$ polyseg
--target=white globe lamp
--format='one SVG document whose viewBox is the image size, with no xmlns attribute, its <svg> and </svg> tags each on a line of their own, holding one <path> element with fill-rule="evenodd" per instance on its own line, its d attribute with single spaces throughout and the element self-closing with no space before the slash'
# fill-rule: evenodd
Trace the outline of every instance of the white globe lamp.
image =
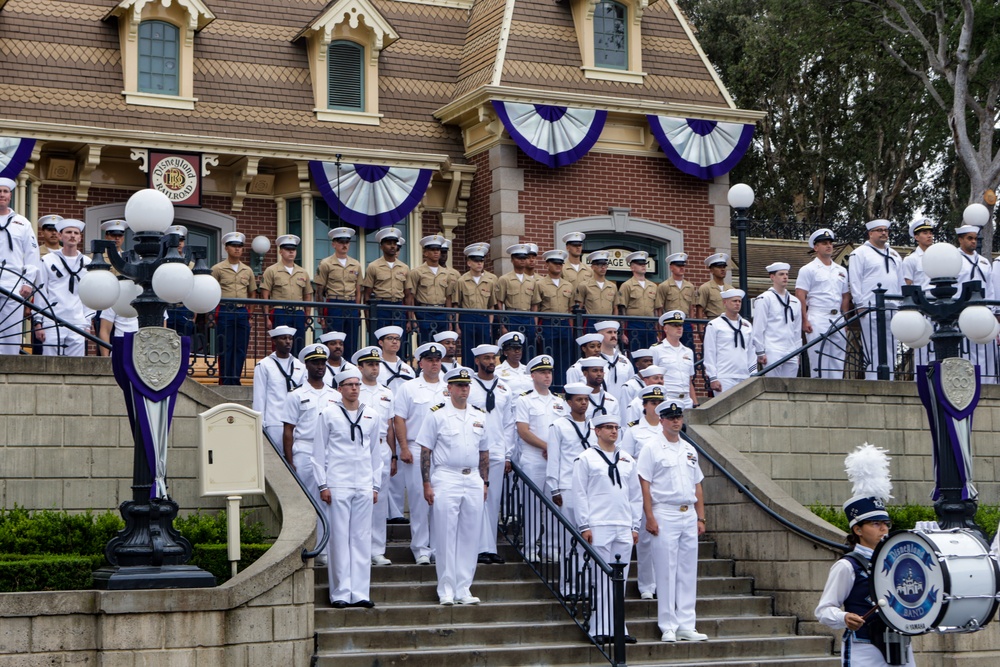
<svg viewBox="0 0 1000 667">
<path fill-rule="evenodd" d="M 115 304 L 119 297 L 120 287 L 117 277 L 107 270 L 93 270 L 87 272 L 78 285 L 78 294 L 84 305 L 95 311 L 109 309 Z"/>
<path fill-rule="evenodd" d="M 974 338 L 970 337 L 970 340 L 974 343 L 980 345 L 986 345 L 991 343 L 996 340 L 999 335 L 1000 337 L 1000 322 L 995 322 L 994 327 L 988 335 L 978 338 Z"/>
<path fill-rule="evenodd" d="M 271 242 L 266 236 L 260 235 L 253 239 L 251 246 L 253 251 L 254 252 L 260 255 L 266 254 L 271 248 Z"/>
<path fill-rule="evenodd" d="M 129 227 L 135 234 L 154 233 L 163 233 L 174 221 L 174 210 L 173 205 L 167 196 L 155 189 L 145 189 L 137 192 L 130 197 L 126 205 L 124 214 Z"/>
<path fill-rule="evenodd" d="M 921 260 L 924 273 L 932 280 L 946 278 L 954 278 L 961 272 L 963 260 L 958 249 L 947 243 L 935 243 L 926 250 Z"/>
<path fill-rule="evenodd" d="M 142 288 L 131 280 L 119 280 L 120 286 L 119 296 L 112 308 L 118 316 L 129 318 L 137 317 L 138 313 L 132 305 L 132 301 L 142 292 Z"/>
<path fill-rule="evenodd" d="M 740 183 L 731 187 L 728 193 L 728 201 L 731 207 L 738 209 L 746 209 L 752 207 L 754 200 L 754 193 L 752 188 L 748 185 L 744 183 Z"/>
<path fill-rule="evenodd" d="M 193 276 L 193 285 L 188 295 L 182 301 L 185 307 L 197 314 L 207 313 L 215 309 L 219 304 L 221 297 L 221 287 L 218 282 L 213 276 L 206 274 L 202 274 Z"/>
<path fill-rule="evenodd" d="M 908 346 L 915 349 L 923 348 L 928 345 L 934 332 L 933 326 L 929 320 L 925 318 L 924 320 L 925 328 L 923 335 Z"/>
<path fill-rule="evenodd" d="M 167 303 L 181 303 L 191 291 L 194 280 L 194 276 L 186 264 L 178 262 L 163 263 L 155 270 L 151 283 L 153 289 L 158 298 Z"/>
<path fill-rule="evenodd" d="M 923 316 L 917 310 L 903 310 L 898 312 L 893 316 L 890 328 L 892 333 L 896 338 L 909 347 L 913 347 L 925 334 L 925 326 L 926 322 Z"/>
<path fill-rule="evenodd" d="M 966 207 L 963 212 L 963 222 L 967 225 L 974 225 L 982 228 L 989 221 L 990 215 L 989 209 L 984 205 L 980 203 L 975 203 Z"/>
<path fill-rule="evenodd" d="M 970 339 L 976 339 L 989 338 L 997 322 L 991 310 L 984 306 L 971 306 L 964 309 L 959 316 L 959 327 L 964 335 Z"/>
</svg>

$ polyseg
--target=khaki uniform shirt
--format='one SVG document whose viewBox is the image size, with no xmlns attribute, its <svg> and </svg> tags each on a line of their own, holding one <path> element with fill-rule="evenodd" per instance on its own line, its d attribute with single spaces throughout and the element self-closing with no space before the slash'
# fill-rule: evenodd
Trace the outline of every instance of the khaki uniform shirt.
<svg viewBox="0 0 1000 667">
<path fill-rule="evenodd" d="M 532 301 L 532 306 L 537 306 L 538 312 L 546 312 L 569 313 L 573 303 L 575 290 L 573 284 L 564 277 L 561 278 L 558 287 L 554 282 L 552 278 L 546 275 L 538 279 Z"/>
<path fill-rule="evenodd" d="M 624 282 L 619 289 L 616 297 L 615 310 L 620 306 L 625 308 L 625 315 L 634 316 L 653 316 L 656 293 L 658 285 L 649 279 L 644 280 L 645 286 L 640 285 L 639 281 L 633 276 Z"/>
<path fill-rule="evenodd" d="M 260 288 L 270 292 L 269 299 L 274 300 L 302 301 L 309 300 L 313 293 L 312 283 L 308 274 L 302 266 L 295 265 L 291 274 L 286 269 L 280 262 L 267 267 L 263 273 Z"/>
<path fill-rule="evenodd" d="M 610 315 L 614 314 L 615 303 L 618 291 L 615 283 L 609 279 L 605 280 L 603 288 L 599 287 L 596 280 L 591 279 L 578 285 L 576 289 L 575 301 L 581 304 L 586 313 L 598 315 Z"/>
<path fill-rule="evenodd" d="M 594 275 L 592 270 L 586 263 L 581 263 L 579 269 L 573 268 L 569 262 L 564 263 L 562 277 L 570 281 L 575 289 L 582 282 L 593 279 Z"/>
<path fill-rule="evenodd" d="M 404 290 L 409 269 L 408 265 L 397 259 L 391 268 L 384 257 L 380 257 L 369 264 L 361 284 L 363 289 L 372 289 L 370 300 L 381 300 L 402 301 L 404 297 Z"/>
<path fill-rule="evenodd" d="M 39 253 L 40 257 L 43 257 L 54 250 L 58 249 L 60 248 L 50 248 L 43 244 L 39 244 Z"/>
<path fill-rule="evenodd" d="M 479 284 L 474 281 L 471 272 L 466 272 L 450 287 L 449 296 L 453 307 L 476 309 L 494 309 L 496 302 L 495 289 L 498 278 L 495 274 L 485 271 L 481 274 Z"/>
<path fill-rule="evenodd" d="M 461 277 L 461 274 L 456 269 L 449 267 L 443 267 L 444 270 L 447 276 L 447 289 L 446 294 L 450 294 L 454 286 Z"/>
<path fill-rule="evenodd" d="M 255 277 L 249 266 L 240 262 L 236 271 L 231 268 L 231 263 L 227 259 L 212 266 L 211 275 L 220 283 L 222 298 L 236 298 L 241 299 L 253 297 L 257 290 L 257 285 Z"/>
<path fill-rule="evenodd" d="M 350 257 L 346 258 L 346 264 L 342 267 L 335 255 L 326 258 L 321 261 L 317 270 L 315 282 L 317 286 L 325 290 L 325 298 L 331 299 L 355 301 L 359 281 L 361 280 L 361 265 L 357 260 Z"/>
<path fill-rule="evenodd" d="M 449 277 L 446 267 L 439 267 L 436 275 L 428 265 L 424 263 L 410 271 L 406 279 L 406 289 L 411 290 L 416 305 L 431 305 L 436 306 L 445 304 Z"/>
<path fill-rule="evenodd" d="M 523 282 L 519 281 L 516 275 L 513 271 L 500 277 L 497 282 L 495 297 L 496 302 L 504 305 L 504 309 L 518 311 L 530 311 L 537 280 L 536 276 L 523 275 Z"/>
<path fill-rule="evenodd" d="M 696 292 L 694 303 L 704 309 L 704 316 L 708 319 L 713 319 L 721 315 L 724 311 L 721 295 L 722 291 L 728 290 L 733 288 L 731 284 L 726 283 L 720 287 L 710 280 L 699 287 Z"/>
<path fill-rule="evenodd" d="M 668 312 L 674 310 L 681 310 L 688 316 L 695 297 L 695 287 L 689 281 L 683 280 L 680 289 L 672 277 L 658 285 L 654 307 L 663 312 Z"/>
</svg>

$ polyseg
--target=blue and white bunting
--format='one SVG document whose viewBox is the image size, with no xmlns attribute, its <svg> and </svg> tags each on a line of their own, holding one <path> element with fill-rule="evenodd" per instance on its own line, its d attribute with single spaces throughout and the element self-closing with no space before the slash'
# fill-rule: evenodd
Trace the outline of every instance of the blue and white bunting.
<svg viewBox="0 0 1000 667">
<path fill-rule="evenodd" d="M 677 168 L 690 175 L 706 180 L 728 173 L 744 156 L 750 145 L 755 125 L 747 124 L 647 115 L 651 130 L 664 152 Z"/>
<path fill-rule="evenodd" d="M 310 170 L 319 190 L 332 211 L 345 222 L 362 228 L 371 229 L 393 225 L 406 217 L 421 201 L 430 183 L 432 170 L 424 169 L 341 163 L 338 170 L 337 164 L 332 162 L 310 161 Z"/>
<path fill-rule="evenodd" d="M 35 144 L 36 140 L 12 137 L 0 137 L 0 178 L 9 178 L 15 180 L 28 162 Z"/>
<path fill-rule="evenodd" d="M 589 152 L 601 135 L 608 114 L 605 110 L 579 109 L 558 106 L 504 102 L 493 100 L 492 104 L 509 135 L 527 156 L 552 168 L 565 166 L 576 162 Z"/>
</svg>

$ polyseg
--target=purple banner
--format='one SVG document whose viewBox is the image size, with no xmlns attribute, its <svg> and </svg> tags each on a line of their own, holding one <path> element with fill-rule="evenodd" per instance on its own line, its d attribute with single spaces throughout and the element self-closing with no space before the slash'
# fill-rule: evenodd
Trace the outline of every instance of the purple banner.
<svg viewBox="0 0 1000 667">
<path fill-rule="evenodd" d="M 36 140 L 10 137 L 0 137 L 0 178 L 9 178 L 16 181 L 18 176 L 24 168 L 31 156 Z"/>
</svg>

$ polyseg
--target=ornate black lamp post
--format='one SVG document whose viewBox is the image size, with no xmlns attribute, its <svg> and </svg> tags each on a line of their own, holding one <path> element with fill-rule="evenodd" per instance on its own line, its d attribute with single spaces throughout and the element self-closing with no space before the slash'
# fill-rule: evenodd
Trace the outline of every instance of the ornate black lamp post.
<svg viewBox="0 0 1000 667">
<path fill-rule="evenodd" d="M 741 183 L 733 186 L 728 192 L 728 202 L 735 211 L 734 227 L 737 233 L 739 287 L 746 295 L 742 301 L 741 314 L 744 318 L 750 318 L 750 302 L 748 288 L 747 261 L 747 252 L 746 241 L 749 218 L 747 213 L 754 201 L 754 192 L 749 185 Z"/>
</svg>

